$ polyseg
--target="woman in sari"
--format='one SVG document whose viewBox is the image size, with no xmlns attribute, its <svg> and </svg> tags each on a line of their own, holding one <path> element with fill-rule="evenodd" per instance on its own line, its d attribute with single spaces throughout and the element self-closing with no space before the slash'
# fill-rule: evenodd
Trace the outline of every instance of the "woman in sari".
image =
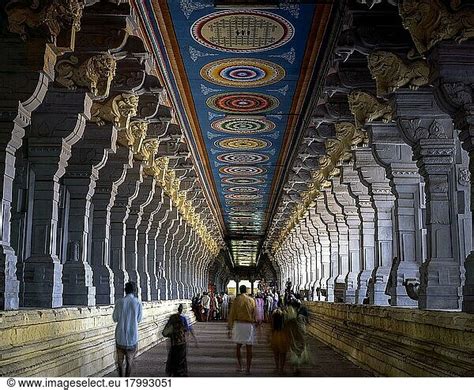
<svg viewBox="0 0 474 390">
<path fill-rule="evenodd" d="M 257 325 L 261 325 L 263 323 L 264 319 L 264 301 L 262 296 L 261 293 L 258 293 L 256 299 L 255 298 L 256 304 L 256 319 Z"/>
<path fill-rule="evenodd" d="M 163 331 L 163 335 L 166 337 L 170 337 L 170 347 L 168 352 L 168 356 L 166 364 L 166 373 L 168 376 L 179 377 L 185 377 L 188 375 L 187 362 L 187 356 L 186 333 L 189 332 L 194 339 L 197 347 L 197 340 L 190 325 L 184 315 L 182 315 L 183 310 L 183 306 L 181 303 L 178 307 L 178 313 L 171 316 Z"/>
<path fill-rule="evenodd" d="M 294 368 L 294 375 L 300 375 L 300 366 L 310 363 L 310 358 L 309 351 L 307 347 L 305 339 L 307 318 L 303 315 L 299 313 L 300 305 L 297 301 L 295 303 L 287 307 L 286 311 L 286 315 L 284 328 L 288 335 L 289 341 L 289 360 Z"/>
</svg>

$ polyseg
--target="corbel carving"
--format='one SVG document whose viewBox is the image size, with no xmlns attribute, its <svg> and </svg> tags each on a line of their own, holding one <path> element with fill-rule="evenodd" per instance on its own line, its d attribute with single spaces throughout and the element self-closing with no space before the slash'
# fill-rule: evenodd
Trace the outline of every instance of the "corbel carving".
<svg viewBox="0 0 474 390">
<path fill-rule="evenodd" d="M 416 89 L 429 83 L 430 70 L 426 61 L 422 60 L 417 60 L 409 62 L 405 62 L 397 55 L 393 53 L 385 51 L 375 51 L 370 54 L 368 58 L 368 65 L 372 78 L 376 80 L 377 90 L 377 96 L 383 96 L 393 92 L 402 87 L 407 86 L 411 89 Z"/>
<path fill-rule="evenodd" d="M 405 0 L 399 3 L 399 12 L 402 19 L 403 26 L 408 30 L 411 35 L 417 51 L 422 54 L 427 52 L 439 42 L 444 40 L 453 39 L 459 43 L 474 37 L 474 11 L 465 9 L 452 12 L 439 0 Z"/>
<path fill-rule="evenodd" d="M 55 43 L 58 36 L 62 29 L 69 27 L 74 31 L 79 31 L 84 3 L 78 0 L 51 0 L 47 1 L 35 0 L 28 1 L 22 0 L 12 0 L 5 6 L 5 10 L 8 20 L 8 30 L 15 34 L 19 34 L 23 40 L 27 40 L 29 35 L 29 30 L 44 30 L 51 42 Z"/>
<path fill-rule="evenodd" d="M 155 164 L 155 157 L 157 153 L 159 145 L 159 139 L 147 139 L 143 141 L 139 150 L 135 156 L 136 158 L 145 161 L 145 169 L 152 168 Z"/>
<path fill-rule="evenodd" d="M 147 128 L 148 126 L 147 122 L 141 121 L 133 121 L 126 127 L 121 129 L 118 134 L 118 142 L 122 145 L 131 148 L 134 154 L 139 153 L 142 147 L 143 140 L 144 140 L 147 134 Z"/>
<path fill-rule="evenodd" d="M 136 116 L 138 106 L 139 96 L 132 94 L 123 93 L 110 98 L 104 102 L 94 102 L 91 109 L 91 120 L 97 123 L 98 126 L 102 126 L 107 122 L 113 123 L 117 127 L 121 129 L 127 128 L 130 122 L 130 118 Z"/>
<path fill-rule="evenodd" d="M 361 91 L 354 91 L 348 95 L 349 106 L 352 113 L 354 115 L 356 128 L 362 128 L 367 123 L 380 119 L 385 123 L 392 121 L 394 114 L 394 106 L 389 102 L 381 102 L 371 95 Z"/>
<path fill-rule="evenodd" d="M 87 87 L 96 98 L 105 98 L 109 95 L 111 83 L 114 77 L 116 68 L 116 61 L 112 55 L 105 53 L 90 57 L 79 65 L 79 59 L 73 55 L 66 59 L 59 60 L 56 65 L 56 82 L 65 87 L 73 90 L 79 87 Z"/>
</svg>

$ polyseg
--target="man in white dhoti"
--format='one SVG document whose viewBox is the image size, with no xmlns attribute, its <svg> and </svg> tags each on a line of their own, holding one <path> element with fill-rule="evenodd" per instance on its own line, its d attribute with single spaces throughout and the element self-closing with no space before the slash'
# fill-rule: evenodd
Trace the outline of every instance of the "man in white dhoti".
<svg viewBox="0 0 474 390">
<path fill-rule="evenodd" d="M 252 358 L 252 345 L 255 344 L 255 339 L 256 305 L 255 300 L 246 294 L 246 285 L 241 285 L 240 290 L 241 294 L 234 299 L 232 304 L 228 322 L 229 338 L 231 335 L 231 330 L 233 340 L 236 344 L 236 354 L 238 362 L 238 371 L 243 372 L 241 357 L 241 349 L 242 345 L 246 345 L 246 375 L 250 375 L 250 370 Z"/>
</svg>

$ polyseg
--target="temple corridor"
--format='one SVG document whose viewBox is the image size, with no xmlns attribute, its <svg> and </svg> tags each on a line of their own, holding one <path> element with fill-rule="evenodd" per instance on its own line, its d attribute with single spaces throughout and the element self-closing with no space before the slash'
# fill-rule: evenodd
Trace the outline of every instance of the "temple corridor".
<svg viewBox="0 0 474 390">
<path fill-rule="evenodd" d="M 161 375 L 165 352 L 162 330 L 181 303 L 189 316 L 194 302 L 221 297 L 225 291 L 235 301 L 242 285 L 255 301 L 271 296 L 275 306 L 302 305 L 314 363 L 302 370 L 302 376 L 474 376 L 474 184 L 474 4 L 466 0 L 10 0 L 0 3 L 0 376 L 105 376 L 115 369 L 118 343 L 112 313 L 124 300 L 125 288 L 131 281 L 137 290 L 126 294 L 143 311 L 143 319 L 137 324 L 139 353 L 136 375 Z M 231 375 L 233 345 L 224 338 L 222 323 L 198 323 L 190 316 L 203 349 L 188 348 L 191 375 Z M 255 354 L 255 376 L 272 376 L 271 353 L 260 337 Z M 201 352 L 206 363 L 218 362 L 215 369 L 198 367 Z"/>
<path fill-rule="evenodd" d="M 193 342 L 189 342 L 188 349 L 188 368 L 190 377 L 223 377 L 244 376 L 244 373 L 236 373 L 235 346 L 227 336 L 227 330 L 225 322 L 199 322 L 194 325 L 194 331 L 198 340 L 198 348 Z M 312 363 L 302 368 L 300 376 L 317 377 L 348 377 L 371 376 L 368 372 L 361 369 L 324 344 L 313 339 L 310 345 Z M 253 350 L 253 361 L 251 373 L 251 377 L 277 376 L 272 352 L 269 345 L 270 327 L 266 323 L 262 328 L 257 331 L 257 344 Z M 136 359 L 136 369 L 133 376 L 142 377 L 165 377 L 165 367 L 167 352 L 166 340 L 141 355 Z M 286 376 L 293 376 L 293 369 L 289 363 L 286 368 Z M 116 371 L 108 375 L 116 376 Z"/>
</svg>

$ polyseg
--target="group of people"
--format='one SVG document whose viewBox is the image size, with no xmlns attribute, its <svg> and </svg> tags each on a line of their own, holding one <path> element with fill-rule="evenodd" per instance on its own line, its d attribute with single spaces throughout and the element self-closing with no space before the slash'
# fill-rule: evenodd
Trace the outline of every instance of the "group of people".
<svg viewBox="0 0 474 390">
<path fill-rule="evenodd" d="M 271 322 L 271 335 L 270 342 L 274 355 L 277 373 L 283 375 L 287 357 L 298 375 L 300 365 L 309 362 L 309 355 L 305 340 L 305 328 L 308 321 L 308 314 L 298 295 L 287 290 L 283 296 L 274 290 L 258 293 L 256 297 L 248 295 L 246 286 L 242 285 L 238 296 L 231 301 L 227 293 L 215 294 L 205 292 L 193 298 L 192 305 L 198 319 L 205 321 L 212 319 L 228 320 L 228 336 L 236 343 L 237 371 L 250 374 L 252 358 L 252 348 L 256 341 L 256 327 L 266 321 Z M 125 286 L 125 296 L 116 302 L 112 318 L 117 324 L 115 332 L 118 372 L 120 376 L 130 376 L 138 344 L 138 324 L 142 319 L 142 306 L 136 295 L 136 285 L 129 281 Z M 171 315 L 162 332 L 162 336 L 170 338 L 170 345 L 166 367 L 166 374 L 170 376 L 187 376 L 186 342 L 187 334 L 190 334 L 198 346 L 191 324 L 183 313 L 183 305 L 179 304 L 177 313 Z M 246 345 L 246 363 L 244 368 L 242 361 L 241 348 Z"/>
<path fill-rule="evenodd" d="M 240 293 L 233 302 L 231 306 L 228 323 L 228 334 L 236 344 L 237 372 L 244 372 L 242 363 L 241 350 L 242 346 L 246 345 L 246 362 L 245 373 L 249 376 L 252 359 L 252 347 L 256 342 L 256 326 L 260 325 L 266 319 L 271 321 L 271 333 L 270 342 L 276 366 L 275 370 L 280 375 L 284 375 L 287 356 L 293 367 L 295 376 L 299 374 L 301 366 L 310 362 L 310 355 L 305 341 L 306 327 L 308 320 L 308 312 L 301 302 L 301 297 L 290 290 L 285 291 L 284 299 L 279 299 L 280 293 L 267 291 L 263 294 L 258 293 L 256 298 L 246 295 L 246 286 L 240 286 Z"/>
<path fill-rule="evenodd" d="M 230 303 L 230 297 L 226 292 L 218 293 L 203 291 L 205 292 L 195 295 L 192 299 L 192 309 L 197 320 L 206 322 L 213 320 L 227 320 Z"/>
</svg>

